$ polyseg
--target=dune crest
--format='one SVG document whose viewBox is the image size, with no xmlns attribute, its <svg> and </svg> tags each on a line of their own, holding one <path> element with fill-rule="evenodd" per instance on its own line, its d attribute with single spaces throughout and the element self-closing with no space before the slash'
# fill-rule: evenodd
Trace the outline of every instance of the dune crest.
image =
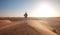
<svg viewBox="0 0 60 35">
<path fill-rule="evenodd" d="M 11 21 L 9 20 L 0 20 L 0 23 L 11 23 Z"/>
</svg>

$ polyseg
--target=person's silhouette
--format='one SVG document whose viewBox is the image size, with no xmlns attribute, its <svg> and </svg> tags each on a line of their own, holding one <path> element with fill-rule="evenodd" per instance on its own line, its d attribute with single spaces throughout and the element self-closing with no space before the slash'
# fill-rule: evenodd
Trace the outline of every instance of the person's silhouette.
<svg viewBox="0 0 60 35">
<path fill-rule="evenodd" d="M 25 12 L 24 16 L 26 19 L 28 15 L 27 12 Z"/>
</svg>

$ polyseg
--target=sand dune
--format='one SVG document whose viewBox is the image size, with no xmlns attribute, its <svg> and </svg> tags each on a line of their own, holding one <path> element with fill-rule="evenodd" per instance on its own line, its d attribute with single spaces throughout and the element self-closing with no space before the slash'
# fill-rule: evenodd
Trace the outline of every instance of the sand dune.
<svg viewBox="0 0 60 35">
<path fill-rule="evenodd" d="M 11 23 L 11 21 L 9 20 L 0 20 L 0 23 Z"/>
<path fill-rule="evenodd" d="M 0 25 L 1 23 L 6 23 L 6 24 L 12 23 L 12 24 L 5 26 L 0 30 L 0 34 L 4 35 L 5 34 L 5 35 L 10 35 L 10 34 L 13 35 L 14 34 L 14 35 L 37 35 L 37 34 L 41 34 L 41 35 L 58 35 L 58 33 L 53 32 L 53 30 L 56 31 L 56 29 L 54 29 L 54 27 L 51 27 L 51 25 L 49 23 L 51 23 L 52 25 L 55 25 L 53 23 L 57 23 L 57 22 L 55 22 L 53 20 L 52 21 L 51 20 L 43 20 L 41 19 L 41 20 L 28 20 L 27 18 L 26 20 L 22 20 L 22 21 L 14 21 L 14 22 L 11 22 L 10 20 L 0 20 Z M 28 32 L 28 34 L 26 32 Z M 56 27 L 56 26 L 55 26 Z"/>
<path fill-rule="evenodd" d="M 32 27 L 34 28 L 43 35 L 58 35 L 52 31 L 50 31 L 54 29 L 50 29 L 53 27 L 48 26 L 48 27 L 45 25 L 40 24 L 38 21 L 29 21 L 29 23 L 28 24 Z"/>
</svg>

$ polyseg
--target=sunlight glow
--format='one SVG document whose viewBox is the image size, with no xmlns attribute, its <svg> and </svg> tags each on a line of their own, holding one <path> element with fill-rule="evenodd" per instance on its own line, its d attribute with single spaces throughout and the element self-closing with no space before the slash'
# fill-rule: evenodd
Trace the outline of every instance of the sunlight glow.
<svg viewBox="0 0 60 35">
<path fill-rule="evenodd" d="M 36 6 L 32 12 L 32 16 L 35 17 L 50 17 L 54 16 L 55 13 L 53 8 L 51 7 L 52 6 L 46 3 L 41 3 L 43 4 L 38 5 L 40 4 L 36 5 Z"/>
</svg>

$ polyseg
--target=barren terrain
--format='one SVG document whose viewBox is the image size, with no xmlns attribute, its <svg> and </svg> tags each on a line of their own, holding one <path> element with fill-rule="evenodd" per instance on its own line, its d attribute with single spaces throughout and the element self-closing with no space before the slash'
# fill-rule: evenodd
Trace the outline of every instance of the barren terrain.
<svg viewBox="0 0 60 35">
<path fill-rule="evenodd" d="M 0 18 L 0 35 L 60 35 L 60 18 L 26 18 L 28 19 L 22 18 Z"/>
</svg>

